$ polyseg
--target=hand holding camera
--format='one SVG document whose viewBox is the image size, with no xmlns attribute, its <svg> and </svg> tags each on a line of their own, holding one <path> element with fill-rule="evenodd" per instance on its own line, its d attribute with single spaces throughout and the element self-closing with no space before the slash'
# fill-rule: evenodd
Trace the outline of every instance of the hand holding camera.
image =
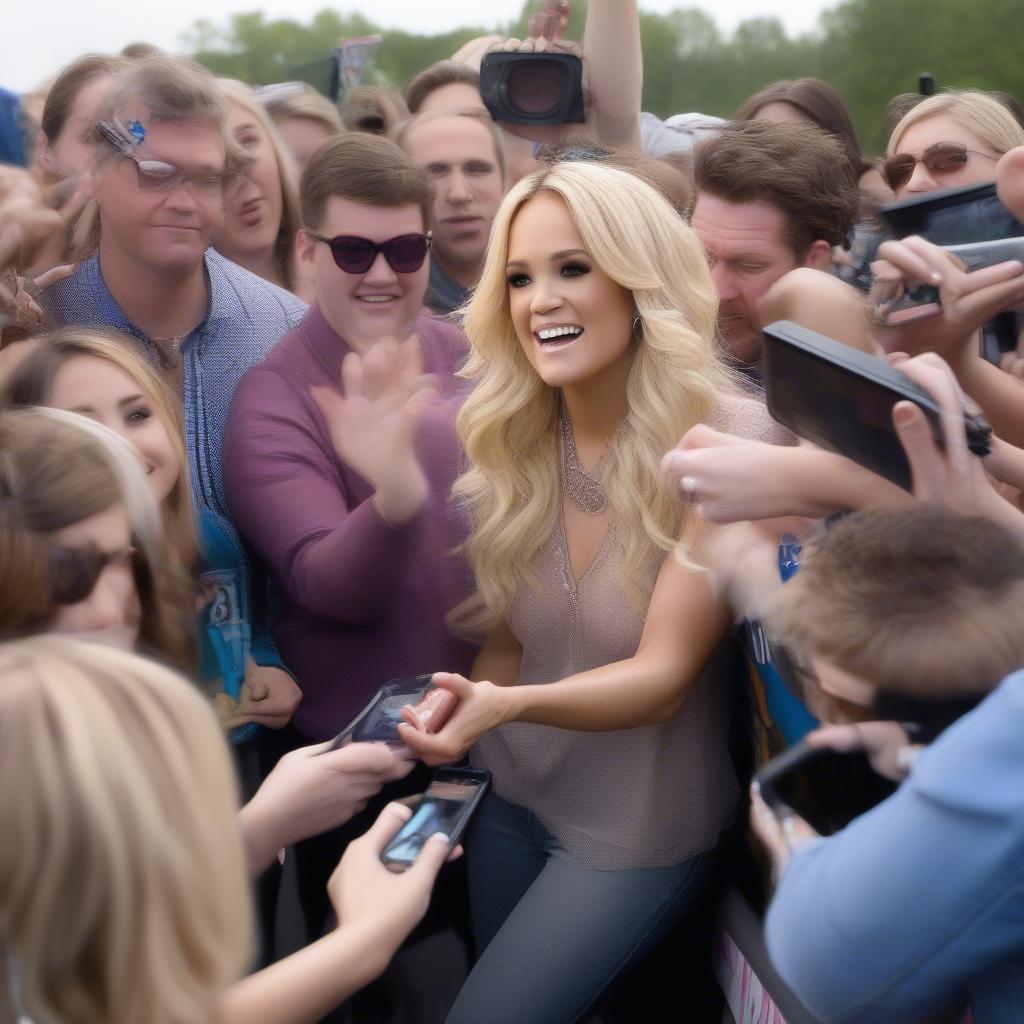
<svg viewBox="0 0 1024 1024">
<path fill-rule="evenodd" d="M 969 345 L 977 330 L 1000 312 L 1024 301 L 1024 264 L 1013 260 L 967 272 L 963 262 L 955 256 L 921 237 L 911 236 L 898 241 L 885 241 L 879 249 L 880 259 L 871 265 L 875 280 L 870 297 L 875 322 L 874 339 L 887 351 L 902 351 L 914 356 L 931 350 L 954 362 L 973 355 Z M 891 309 L 906 293 L 920 285 L 937 286 L 939 302 L 931 317 L 899 325 L 882 322 Z"/>
</svg>

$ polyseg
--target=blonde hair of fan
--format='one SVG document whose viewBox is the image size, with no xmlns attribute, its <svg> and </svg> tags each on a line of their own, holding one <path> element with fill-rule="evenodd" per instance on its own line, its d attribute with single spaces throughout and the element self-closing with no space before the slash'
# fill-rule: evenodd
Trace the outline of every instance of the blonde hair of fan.
<svg viewBox="0 0 1024 1024">
<path fill-rule="evenodd" d="M 38 1021 L 73 1021 L 80 1024 L 211 1024 L 224 989 L 242 974 L 249 954 L 250 914 L 245 861 L 237 823 L 237 796 L 228 753 L 212 710 L 195 687 L 159 664 L 101 645 L 53 635 L 0 644 L 0 775 L 11 783 L 0 787 L 0 827 L 10 840 L 0 845 L 0 944 L 9 955 L 21 1012 Z"/>
</svg>

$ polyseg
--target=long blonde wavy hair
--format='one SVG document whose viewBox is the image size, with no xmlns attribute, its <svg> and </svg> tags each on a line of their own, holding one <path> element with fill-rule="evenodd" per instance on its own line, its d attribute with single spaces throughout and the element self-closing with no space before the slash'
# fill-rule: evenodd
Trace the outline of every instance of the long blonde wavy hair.
<svg viewBox="0 0 1024 1024">
<path fill-rule="evenodd" d="M 627 384 L 628 415 L 612 439 L 604 480 L 615 535 L 621 548 L 622 583 L 638 605 L 649 599 L 643 566 L 652 548 L 673 549 L 688 513 L 670 496 L 659 471 L 660 459 L 690 427 L 711 417 L 716 400 L 736 388 L 714 342 L 718 302 L 704 251 L 691 229 L 656 190 L 632 174 L 603 164 L 564 162 L 524 178 L 508 194 L 495 219 L 482 278 L 464 315 L 471 353 L 462 375 L 476 382 L 456 424 L 470 465 L 455 483 L 454 494 L 468 510 L 473 530 L 466 549 L 476 577 L 477 593 L 453 612 L 453 620 L 464 629 L 483 630 L 507 614 L 521 580 L 536 585 L 531 563 L 557 523 L 561 500 L 558 436 L 560 391 L 544 382 L 528 360 L 511 319 L 506 266 L 510 228 L 521 206 L 543 192 L 563 199 L 589 255 L 612 280 L 630 291 L 641 325 Z"/>
<path fill-rule="evenodd" d="M 0 645 L 0 817 L 0 947 L 9 957 L 18 1009 L 37 1021 L 72 1021 L 83 1024 L 205 1024 L 218 1019 L 223 991 L 243 973 L 250 952 L 251 918 L 246 866 L 237 818 L 238 799 L 229 755 L 213 712 L 199 692 L 183 678 L 153 662 L 98 644 L 49 635 Z"/>
</svg>

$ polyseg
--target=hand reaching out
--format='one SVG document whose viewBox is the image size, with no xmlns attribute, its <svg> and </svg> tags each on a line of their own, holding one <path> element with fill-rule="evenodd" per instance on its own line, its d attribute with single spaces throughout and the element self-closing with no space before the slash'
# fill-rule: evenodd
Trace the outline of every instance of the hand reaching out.
<svg viewBox="0 0 1024 1024">
<path fill-rule="evenodd" d="M 435 734 L 426 734 L 417 724 L 411 707 L 402 708 L 403 722 L 397 726 L 401 740 L 414 754 L 430 766 L 447 764 L 460 759 L 482 735 L 509 720 L 507 704 L 508 689 L 486 681 L 474 682 L 458 674 L 446 673 L 434 673 L 433 685 L 454 693 L 460 700 L 443 728 Z"/>
<path fill-rule="evenodd" d="M 258 872 L 269 864 L 278 850 L 341 825 L 365 807 L 368 800 L 377 794 L 385 784 L 405 777 L 416 764 L 409 756 L 378 743 L 353 743 L 335 750 L 327 750 L 329 743 L 299 748 L 283 756 L 241 813 L 243 831 L 248 842 L 253 869 Z"/>
<path fill-rule="evenodd" d="M 322 386 L 312 389 L 312 395 L 326 422 L 334 448 L 339 458 L 375 487 L 374 503 L 382 516 L 393 524 L 405 522 L 415 514 L 427 496 L 428 484 L 414 452 L 415 429 L 420 416 L 436 397 L 435 380 L 422 374 L 422 360 L 418 340 L 414 335 L 401 344 L 385 338 L 363 356 L 350 352 L 344 359 L 341 369 L 342 390 Z"/>
</svg>

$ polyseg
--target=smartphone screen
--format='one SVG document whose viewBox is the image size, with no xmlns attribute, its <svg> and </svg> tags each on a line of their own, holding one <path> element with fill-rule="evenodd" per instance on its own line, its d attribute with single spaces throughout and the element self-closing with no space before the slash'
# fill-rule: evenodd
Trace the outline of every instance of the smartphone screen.
<svg viewBox="0 0 1024 1024">
<path fill-rule="evenodd" d="M 821 835 L 832 835 L 894 793 L 899 786 L 896 782 L 876 772 L 863 750 L 841 752 L 825 747 L 815 747 L 800 743 L 769 763 L 757 776 L 762 796 L 769 805 L 777 809 L 788 808 L 803 818 Z"/>
<path fill-rule="evenodd" d="M 490 773 L 482 771 L 447 769 L 438 771 L 410 819 L 384 849 L 380 859 L 392 871 L 400 872 L 411 866 L 428 839 L 436 833 L 441 832 L 449 836 L 451 848 L 457 843 L 490 783 Z"/>
<path fill-rule="evenodd" d="M 333 750 L 351 742 L 382 742 L 401 743 L 397 727 L 402 720 L 401 713 L 406 704 L 416 706 L 430 693 L 436 690 L 432 685 L 432 675 L 426 674 L 391 680 L 380 687 L 363 710 L 334 739 L 328 749 Z M 438 720 L 431 731 L 435 731 L 442 723 Z"/>
</svg>

